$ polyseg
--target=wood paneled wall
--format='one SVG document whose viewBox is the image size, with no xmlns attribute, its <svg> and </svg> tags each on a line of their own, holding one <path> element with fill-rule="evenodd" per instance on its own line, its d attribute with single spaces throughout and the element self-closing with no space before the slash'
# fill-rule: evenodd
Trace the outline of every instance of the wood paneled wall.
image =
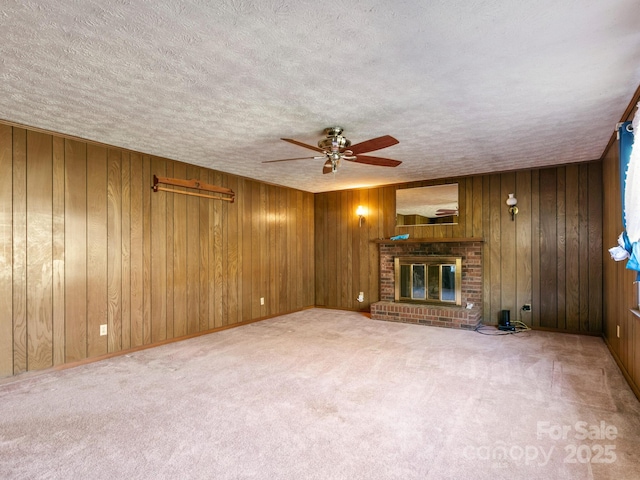
<svg viewBox="0 0 640 480">
<path fill-rule="evenodd" d="M 379 295 L 378 275 L 379 267 L 379 258 L 378 245 L 370 241 L 380 238 L 388 238 L 394 227 L 395 219 L 395 188 L 391 187 L 330 192 L 316 195 L 315 200 L 315 300 L 317 306 L 358 310 L 369 309 L 370 303 L 378 301 Z M 356 210 L 359 205 L 363 206 L 368 210 L 360 227 Z M 360 304 L 357 300 L 360 291 L 364 293 L 364 302 Z"/>
<path fill-rule="evenodd" d="M 459 238 L 484 237 L 483 268 L 483 323 L 497 323 L 501 309 L 511 310 L 513 318 L 532 326 L 563 331 L 600 333 L 602 328 L 602 202 L 601 162 L 591 162 L 560 167 L 435 181 L 368 189 L 316 194 L 316 304 L 328 307 L 364 310 L 379 299 L 377 246 L 371 240 L 408 232 L 412 238 Z M 458 224 L 414 227 L 395 227 L 395 188 L 451 183 L 459 183 L 460 216 Z M 519 213 L 513 222 L 505 204 L 508 193 L 515 193 L 518 200 Z M 369 209 L 366 226 L 359 228 L 355 211 L 358 204 Z M 355 300 L 359 291 L 365 291 L 365 301 L 361 305 Z M 522 312 L 521 307 L 526 303 L 532 304 L 532 312 Z"/>
<path fill-rule="evenodd" d="M 314 280 L 313 195 L 156 157 L 0 124 L 0 310 L 0 377 L 72 362 L 295 310 L 314 305 Z M 164 192 L 152 193 L 152 175 L 198 179 L 236 191 L 235 204 Z M 101 324 L 108 325 L 108 335 L 99 336 Z"/>
<path fill-rule="evenodd" d="M 619 141 L 613 140 L 603 155 L 603 172 L 604 194 L 603 202 L 604 214 L 603 234 L 604 250 L 603 254 L 604 312 L 604 337 L 609 348 L 637 397 L 640 398 L 640 319 L 632 313 L 630 309 L 637 308 L 633 282 L 636 278 L 636 272 L 626 269 L 626 261 L 616 262 L 611 259 L 607 249 L 617 245 L 617 238 L 623 230 L 619 156 Z M 640 88 L 621 121 L 633 120 L 632 112 L 640 98 Z M 618 327 L 620 335 L 618 338 Z"/>
</svg>

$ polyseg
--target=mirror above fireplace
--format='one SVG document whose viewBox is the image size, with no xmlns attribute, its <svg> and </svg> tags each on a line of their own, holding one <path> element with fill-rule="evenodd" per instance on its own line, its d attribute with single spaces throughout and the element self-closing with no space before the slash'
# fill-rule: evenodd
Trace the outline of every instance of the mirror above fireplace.
<svg viewBox="0 0 640 480">
<path fill-rule="evenodd" d="M 396 190 L 396 226 L 404 226 L 458 224 L 458 183 L 401 189 Z"/>
</svg>

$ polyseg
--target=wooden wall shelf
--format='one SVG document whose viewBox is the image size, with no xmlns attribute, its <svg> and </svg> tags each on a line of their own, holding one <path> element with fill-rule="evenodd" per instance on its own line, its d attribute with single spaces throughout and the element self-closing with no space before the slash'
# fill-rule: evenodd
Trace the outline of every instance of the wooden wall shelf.
<svg viewBox="0 0 640 480">
<path fill-rule="evenodd" d="M 226 201 L 233 203 L 235 198 L 235 193 L 230 189 L 213 185 L 207 184 L 196 179 L 187 180 L 164 177 L 159 177 L 154 174 L 153 179 L 153 184 L 151 188 L 155 192 L 161 191 L 200 197 L 203 198 L 214 199 Z M 164 187 L 160 187 L 159 184 L 164 184 L 181 187 L 202 190 L 214 193 L 218 195 L 211 195 L 194 192 L 180 190 L 170 189 Z"/>
<path fill-rule="evenodd" d="M 460 237 L 458 238 L 452 237 L 448 238 L 409 238 L 405 240 L 376 239 L 372 241 L 375 243 L 384 244 L 420 243 L 451 243 L 474 242 L 484 242 L 484 239 L 481 237 Z"/>
</svg>

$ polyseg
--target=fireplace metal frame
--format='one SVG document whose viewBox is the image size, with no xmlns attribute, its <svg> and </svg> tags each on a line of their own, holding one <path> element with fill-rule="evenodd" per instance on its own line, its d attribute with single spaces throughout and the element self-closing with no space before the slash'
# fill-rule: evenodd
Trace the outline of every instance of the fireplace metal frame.
<svg viewBox="0 0 640 480">
<path fill-rule="evenodd" d="M 462 305 L 462 257 L 456 256 L 403 256 L 394 258 L 394 274 L 395 302 L 400 303 L 413 303 L 424 304 L 447 305 Z M 451 265 L 455 266 L 455 290 L 455 300 L 437 300 L 429 299 L 428 293 L 425 299 L 417 299 L 401 296 L 401 265 L 424 265 L 425 269 L 425 277 L 428 277 L 428 266 L 439 265 Z M 441 268 L 440 267 L 439 281 L 441 289 L 442 281 Z"/>
</svg>

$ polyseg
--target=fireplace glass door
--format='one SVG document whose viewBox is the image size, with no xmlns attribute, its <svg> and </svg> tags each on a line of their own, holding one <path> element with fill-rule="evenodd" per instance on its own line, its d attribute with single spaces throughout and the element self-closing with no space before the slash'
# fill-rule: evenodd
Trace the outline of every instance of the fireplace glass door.
<svg viewBox="0 0 640 480">
<path fill-rule="evenodd" d="M 456 304 L 460 305 L 461 289 L 461 258 L 453 257 L 407 257 L 395 259 L 396 277 L 396 301 L 401 301 Z"/>
</svg>

